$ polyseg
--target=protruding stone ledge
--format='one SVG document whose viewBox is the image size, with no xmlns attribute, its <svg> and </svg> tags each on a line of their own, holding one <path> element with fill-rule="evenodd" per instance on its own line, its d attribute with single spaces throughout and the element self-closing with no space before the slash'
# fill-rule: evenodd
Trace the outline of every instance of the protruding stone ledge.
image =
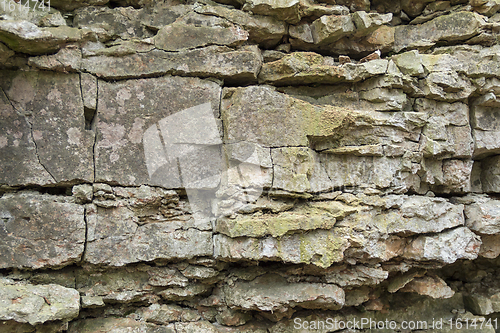
<svg viewBox="0 0 500 333">
<path fill-rule="evenodd" d="M 233 286 L 227 285 L 223 288 L 226 301 L 229 306 L 247 310 L 254 310 L 278 312 L 285 312 L 290 308 L 297 306 L 310 309 L 323 308 L 335 310 L 340 308 L 344 305 L 345 299 L 345 295 L 343 290 L 335 284 L 303 283 L 289 283 L 281 276 L 274 274 L 269 274 L 258 277 L 250 282 L 236 282 Z"/>
<path fill-rule="evenodd" d="M 21 284 L 6 280 L 0 280 L 0 311 L 0 320 L 12 320 L 19 323 L 28 323 L 31 325 L 37 325 L 52 321 L 70 321 L 78 316 L 80 308 L 80 295 L 75 289 L 67 288 L 55 284 L 39 285 Z"/>
</svg>

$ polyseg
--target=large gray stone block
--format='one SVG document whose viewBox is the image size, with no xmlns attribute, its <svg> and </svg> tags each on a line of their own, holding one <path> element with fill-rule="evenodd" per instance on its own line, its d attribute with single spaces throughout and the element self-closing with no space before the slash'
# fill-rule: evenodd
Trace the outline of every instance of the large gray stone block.
<svg viewBox="0 0 500 333">
<path fill-rule="evenodd" d="M 0 111 L 5 118 L 0 125 L 2 132 L 0 136 L 0 171 L 0 183 L 5 183 L 10 185 L 29 184 L 45 185 L 51 183 L 79 181 L 83 180 L 92 182 L 94 174 L 93 169 L 93 154 L 94 132 L 85 129 L 85 121 L 79 75 L 73 74 L 61 74 L 46 72 L 14 72 L 4 71 L 0 83 Z"/>
<path fill-rule="evenodd" d="M 27 268 L 36 269 L 46 267 L 61 267 L 76 262 L 80 260 L 84 250 L 85 234 L 84 207 L 66 202 L 62 199 L 55 196 L 25 192 L 14 194 L 6 194 L 0 198 L 0 268 Z"/>
</svg>

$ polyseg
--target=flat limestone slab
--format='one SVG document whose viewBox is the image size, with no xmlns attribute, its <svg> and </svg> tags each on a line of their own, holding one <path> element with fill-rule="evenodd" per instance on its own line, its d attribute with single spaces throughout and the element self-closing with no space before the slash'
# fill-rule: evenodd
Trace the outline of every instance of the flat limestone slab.
<svg viewBox="0 0 500 333">
<path fill-rule="evenodd" d="M 0 268 L 27 268 L 36 269 L 45 267 L 64 266 L 80 260 L 84 250 L 85 234 L 84 207 L 71 203 L 57 201 L 55 196 L 24 192 L 25 193 L 7 194 L 0 198 Z"/>
</svg>

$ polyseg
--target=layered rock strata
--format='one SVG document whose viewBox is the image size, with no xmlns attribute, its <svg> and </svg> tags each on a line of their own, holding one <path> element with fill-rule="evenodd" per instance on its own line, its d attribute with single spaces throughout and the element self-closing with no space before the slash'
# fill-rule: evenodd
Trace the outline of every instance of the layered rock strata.
<svg viewBox="0 0 500 333">
<path fill-rule="evenodd" d="M 496 332 L 500 310 L 500 196 L 500 2 L 496 0 L 444 1 L 328 0 L 225 0 L 207 1 L 91 0 L 39 2 L 7 1 L 0 5 L 0 324 L 1 332 L 242 332 L 272 333 L 313 331 L 371 332 L 370 327 L 341 327 L 348 322 L 390 322 L 397 326 L 386 331 L 417 332 L 457 331 L 459 322 L 469 332 Z M 402 326 L 416 320 L 420 327 Z"/>
</svg>

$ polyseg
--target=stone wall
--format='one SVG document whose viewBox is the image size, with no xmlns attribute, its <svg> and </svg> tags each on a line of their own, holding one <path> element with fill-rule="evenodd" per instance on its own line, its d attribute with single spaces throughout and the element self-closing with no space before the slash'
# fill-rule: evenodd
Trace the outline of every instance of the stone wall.
<svg viewBox="0 0 500 333">
<path fill-rule="evenodd" d="M 324 332 L 457 332 L 457 320 L 465 332 L 499 332 L 500 294 L 500 128 L 500 0 L 441 1 L 337 0 L 185 0 L 53 0 L 42 9 L 39 1 L 4 1 L 0 3 L 0 332 L 173 332 L 247 333 Z M 368 328 L 366 320 L 398 325 Z M 358 320 L 366 326 L 341 326 Z M 419 327 L 401 326 L 419 320 Z"/>
</svg>

